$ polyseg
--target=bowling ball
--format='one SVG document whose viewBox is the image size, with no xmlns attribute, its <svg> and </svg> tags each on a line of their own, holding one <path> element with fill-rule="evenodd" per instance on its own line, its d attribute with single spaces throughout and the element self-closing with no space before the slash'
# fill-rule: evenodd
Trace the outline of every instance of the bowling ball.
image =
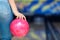
<svg viewBox="0 0 60 40">
<path fill-rule="evenodd" d="M 29 25 L 27 21 L 22 19 L 17 19 L 17 18 L 13 20 L 10 25 L 10 30 L 13 36 L 19 37 L 23 37 L 26 36 L 29 31 Z"/>
</svg>

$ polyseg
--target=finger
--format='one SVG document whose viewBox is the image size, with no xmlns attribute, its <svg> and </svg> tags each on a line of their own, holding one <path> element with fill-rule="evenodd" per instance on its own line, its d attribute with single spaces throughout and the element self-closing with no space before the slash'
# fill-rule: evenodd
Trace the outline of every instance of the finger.
<svg viewBox="0 0 60 40">
<path fill-rule="evenodd" d="M 24 20 L 24 18 L 25 17 L 21 16 L 21 19 Z"/>
<path fill-rule="evenodd" d="M 26 18 L 27 17 L 23 16 L 23 19 L 26 20 Z"/>
<path fill-rule="evenodd" d="M 26 20 L 26 17 L 22 14 L 23 15 L 22 18 L 24 20 Z"/>
<path fill-rule="evenodd" d="M 20 17 L 19 15 L 19 19 L 22 19 L 21 15 Z"/>
</svg>

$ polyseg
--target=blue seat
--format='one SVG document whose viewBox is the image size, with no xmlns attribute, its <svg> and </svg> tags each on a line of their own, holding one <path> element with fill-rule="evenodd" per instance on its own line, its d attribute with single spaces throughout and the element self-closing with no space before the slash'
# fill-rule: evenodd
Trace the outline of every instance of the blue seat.
<svg viewBox="0 0 60 40">
<path fill-rule="evenodd" d="M 29 15 L 29 13 L 41 15 L 47 16 L 52 15 L 60 15 L 60 1 L 50 0 L 40 1 L 42 0 L 31 0 L 33 1 L 30 0 L 28 1 L 21 1 L 21 3 L 25 5 L 24 6 L 22 9 L 20 6 L 21 11 L 24 13 L 28 13 Z"/>
</svg>

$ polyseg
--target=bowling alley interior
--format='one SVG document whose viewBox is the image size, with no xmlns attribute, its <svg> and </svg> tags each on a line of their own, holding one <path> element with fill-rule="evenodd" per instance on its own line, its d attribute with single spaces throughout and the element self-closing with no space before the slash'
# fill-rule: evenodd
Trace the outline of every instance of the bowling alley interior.
<svg viewBox="0 0 60 40">
<path fill-rule="evenodd" d="M 11 40 L 60 40 L 60 0 L 15 0 L 15 3 L 17 7 L 18 11 L 24 15 L 25 15 L 26 19 L 27 23 L 28 21 L 29 26 L 29 30 L 27 34 L 25 36 L 20 38 L 21 37 L 12 36 Z"/>
<path fill-rule="evenodd" d="M 17 7 L 19 11 L 19 12 L 23 13 L 26 17 L 27 20 L 29 24 L 30 29 L 28 33 L 25 37 L 21 38 L 18 38 L 14 37 L 11 39 L 16 40 L 60 40 L 60 15 L 58 15 L 60 12 L 60 6 L 58 5 L 60 5 L 59 1 L 60 3 L 60 1 L 56 0 L 58 1 L 54 0 L 55 1 L 50 0 L 52 1 L 46 0 L 47 1 L 41 0 L 43 1 L 39 0 L 32 0 L 34 1 L 30 0 L 26 0 L 22 1 L 18 0 L 15 0 L 16 2 Z M 40 2 L 37 2 L 38 1 Z M 45 3 L 46 3 L 46 4 L 45 5 Z M 42 8 L 39 8 L 40 7 Z M 42 11 L 42 12 L 41 13 L 41 11 Z"/>
</svg>

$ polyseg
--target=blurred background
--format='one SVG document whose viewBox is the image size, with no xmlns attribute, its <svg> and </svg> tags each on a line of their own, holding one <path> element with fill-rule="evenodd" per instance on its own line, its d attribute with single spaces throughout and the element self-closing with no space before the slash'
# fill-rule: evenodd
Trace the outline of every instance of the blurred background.
<svg viewBox="0 0 60 40">
<path fill-rule="evenodd" d="M 20 38 L 13 37 L 12 40 L 60 40 L 60 15 L 59 14 L 60 13 L 60 0 L 15 0 L 16 3 L 16 6 L 17 6 L 19 12 L 23 13 L 26 17 L 29 24 L 30 25 L 30 30 L 29 33 L 24 38 L 21 38 L 21 39 Z M 52 23 L 54 25 L 54 27 L 49 25 L 50 24 Z M 46 20 L 50 20 L 47 22 Z M 52 22 L 50 23 L 50 22 Z M 57 35 L 57 34 L 59 34 Z M 48 26 L 47 25 L 48 25 Z M 58 36 L 59 35 L 59 36 Z"/>
</svg>

